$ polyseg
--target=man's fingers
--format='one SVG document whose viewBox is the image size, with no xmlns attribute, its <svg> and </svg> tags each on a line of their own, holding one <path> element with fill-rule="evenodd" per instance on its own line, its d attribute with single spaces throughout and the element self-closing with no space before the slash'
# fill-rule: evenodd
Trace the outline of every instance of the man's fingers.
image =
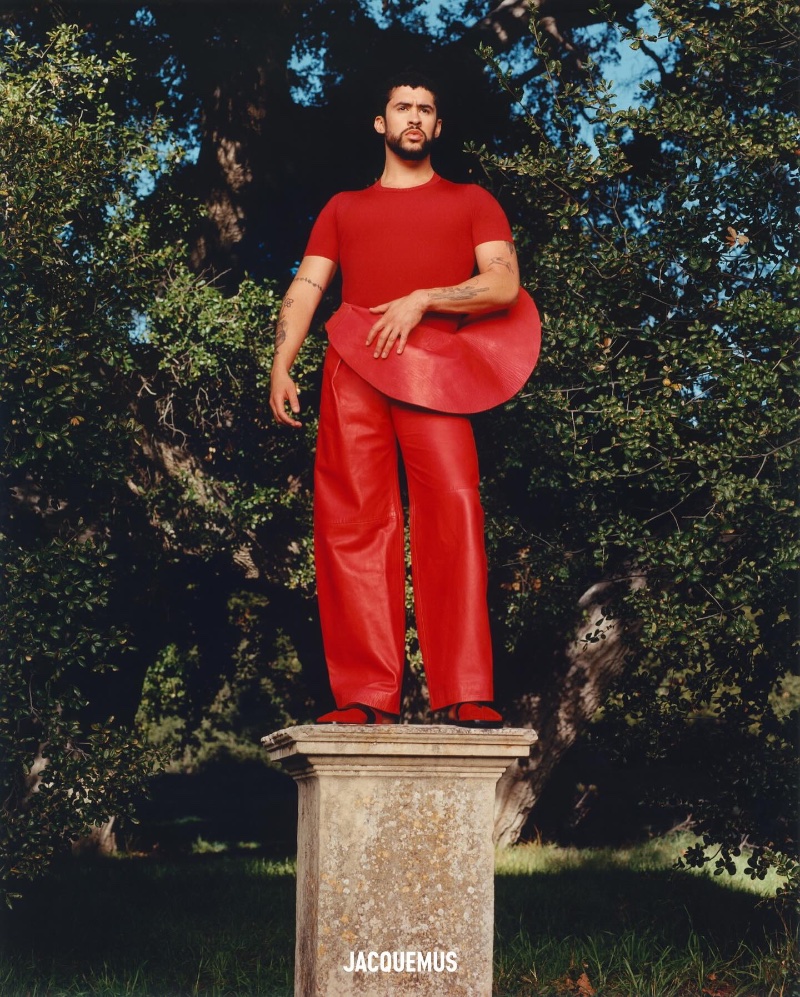
<svg viewBox="0 0 800 997">
<path fill-rule="evenodd" d="M 373 355 L 376 358 L 388 356 L 392 345 L 397 338 L 398 332 L 393 329 L 389 329 L 384 331 L 379 337 L 375 344 L 375 349 Z"/>
<path fill-rule="evenodd" d="M 385 319 L 380 319 L 374 323 L 374 324 L 370 330 L 365 344 L 369 347 L 384 325 Z M 369 311 L 375 314 L 383 315 L 387 310 L 389 306 L 389 303 L 379 305 L 369 308 Z"/>
<path fill-rule="evenodd" d="M 278 422 L 290 426 L 298 428 L 302 425 L 299 421 L 295 419 L 284 409 L 275 411 L 276 421 Z"/>
<path fill-rule="evenodd" d="M 270 398 L 270 404 L 275 420 L 280 423 L 294 427 L 300 427 L 302 424 L 297 420 L 287 411 L 287 404 L 295 415 L 300 412 L 300 408 L 298 396 L 294 384 L 290 387 L 287 387 L 276 393 Z"/>
<path fill-rule="evenodd" d="M 291 426 L 300 426 L 300 423 L 296 420 L 287 412 L 285 408 L 274 408 L 273 412 L 276 422 Z"/>
<path fill-rule="evenodd" d="M 290 408 L 294 414 L 299 414 L 300 410 L 299 398 L 297 390 L 295 385 L 292 382 L 287 388 L 286 393 Z"/>
<path fill-rule="evenodd" d="M 385 319 L 381 319 L 371 328 L 366 341 L 367 347 L 374 343 L 375 351 L 375 357 L 379 356 L 385 344 L 387 339 L 392 333 L 391 327 L 386 329 L 385 324 Z"/>
<path fill-rule="evenodd" d="M 374 358 L 380 358 L 385 359 L 390 354 L 392 347 L 396 344 L 396 353 L 402 354 L 410 334 L 410 330 L 404 330 L 402 328 L 392 328 L 384 330 L 375 342 L 373 354 Z"/>
</svg>

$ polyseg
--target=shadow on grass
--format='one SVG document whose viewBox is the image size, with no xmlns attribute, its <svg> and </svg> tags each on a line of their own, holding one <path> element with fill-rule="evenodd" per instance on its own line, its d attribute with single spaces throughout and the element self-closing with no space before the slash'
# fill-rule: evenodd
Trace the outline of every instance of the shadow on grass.
<svg viewBox="0 0 800 997">
<path fill-rule="evenodd" d="M 656 927 L 666 943 L 681 946 L 694 934 L 702 937 L 724 954 L 733 954 L 742 941 L 756 946 L 783 928 L 773 908 L 757 895 L 734 889 L 708 878 L 669 870 L 637 871 L 584 868 L 524 876 L 499 874 L 496 879 L 496 926 L 501 938 L 514 934 L 523 924 L 534 939 L 537 935 L 573 936 L 592 935 L 602 932 L 620 933 L 630 930 Z"/>
<path fill-rule="evenodd" d="M 526 874 L 500 873 L 496 879 L 496 912 L 495 993 L 503 997 L 564 994 L 633 997 L 789 997 L 796 960 L 791 935 L 773 903 L 723 882 L 671 869 L 635 870 L 605 867 L 590 860 L 579 868 Z"/>
<path fill-rule="evenodd" d="M 284 773 L 259 762 L 219 759 L 192 773 L 161 772 L 152 779 L 149 799 L 138 806 L 139 825 L 126 831 L 126 843 L 133 851 L 156 852 L 172 857 L 190 849 L 197 838 L 229 845 L 244 841 L 257 841 L 269 854 L 286 855 L 295 848 L 297 824 L 297 789 L 294 780 Z"/>
<path fill-rule="evenodd" d="M 295 885 L 293 861 L 230 854 L 190 856 L 171 861 L 143 858 L 72 863 L 30 889 L 24 899 L 3 920 L 3 950 L 0 959 L 0 994 L 6 997 L 288 997 L 292 992 Z M 578 988 L 578 974 L 585 971 L 596 995 L 701 997 L 709 993 L 755 997 L 792 993 L 773 956 L 785 931 L 771 908 L 756 897 L 703 878 L 661 870 L 647 871 L 594 867 L 590 861 L 584 868 L 498 875 L 496 885 L 496 995 L 586 994 Z M 783 984 L 768 981 L 766 973 L 782 975 Z M 719 981 L 719 990 L 705 989 L 710 978 Z"/>
<path fill-rule="evenodd" d="M 294 862 L 253 857 L 201 855 L 166 862 L 147 858 L 76 863 L 29 889 L 23 900 L 4 918 L 3 957 L 0 963 L 0 992 L 5 997 L 57 997 L 61 995 L 180 997 L 184 995 L 288 997 L 292 992 L 295 895 Z"/>
</svg>

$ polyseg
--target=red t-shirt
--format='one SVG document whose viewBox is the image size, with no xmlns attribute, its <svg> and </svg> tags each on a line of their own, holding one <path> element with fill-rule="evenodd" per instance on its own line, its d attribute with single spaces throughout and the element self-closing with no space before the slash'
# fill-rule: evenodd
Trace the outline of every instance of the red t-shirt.
<svg viewBox="0 0 800 997">
<path fill-rule="evenodd" d="M 429 182 L 412 188 L 389 188 L 377 183 L 365 190 L 338 193 L 324 207 L 313 228 L 304 255 L 322 256 L 339 264 L 342 272 L 342 298 L 350 304 L 369 307 L 387 302 L 421 288 L 457 285 L 470 278 L 475 270 L 475 247 L 488 241 L 512 241 L 510 226 L 502 209 L 492 195 L 477 185 L 452 183 L 435 174 Z"/>
</svg>

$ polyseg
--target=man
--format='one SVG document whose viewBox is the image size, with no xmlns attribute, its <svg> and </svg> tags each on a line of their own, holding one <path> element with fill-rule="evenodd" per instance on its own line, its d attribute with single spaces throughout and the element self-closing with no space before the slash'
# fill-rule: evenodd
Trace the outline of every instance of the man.
<svg viewBox="0 0 800 997">
<path fill-rule="evenodd" d="M 502 718 L 493 708 L 491 645 L 486 597 L 486 562 L 475 447 L 467 407 L 448 406 L 448 391 L 471 391 L 459 373 L 465 364 L 457 355 L 445 376 L 422 350 L 429 337 L 444 339 L 444 351 L 469 343 L 452 335 L 460 318 L 514 307 L 519 291 L 518 266 L 509 225 L 497 202 L 479 186 L 452 184 L 436 175 L 430 163 L 431 148 L 442 128 L 435 85 L 413 72 L 389 82 L 373 126 L 385 144 L 385 167 L 378 182 L 364 191 L 339 193 L 323 208 L 278 317 L 270 405 L 277 423 L 298 428 L 299 400 L 289 370 L 304 340 L 318 304 L 341 263 L 343 305 L 328 325 L 331 341 L 324 367 L 315 478 L 315 553 L 320 614 L 327 665 L 337 709 L 319 718 L 320 723 L 392 723 L 398 721 L 405 640 L 403 515 L 398 482 L 397 448 L 402 452 L 408 484 L 415 610 L 432 711 L 446 710 L 446 720 L 470 726 L 501 726 Z"/>
</svg>

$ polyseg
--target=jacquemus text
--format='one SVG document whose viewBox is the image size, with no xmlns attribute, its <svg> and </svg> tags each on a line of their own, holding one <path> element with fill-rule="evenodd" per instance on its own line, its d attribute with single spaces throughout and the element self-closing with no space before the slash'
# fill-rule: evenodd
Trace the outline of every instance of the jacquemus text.
<svg viewBox="0 0 800 997">
<path fill-rule="evenodd" d="M 367 973 L 390 972 L 400 973 L 437 972 L 455 972 L 458 968 L 456 952 L 382 951 L 350 951 L 349 962 L 342 967 L 345 972 L 352 973 L 363 972 Z"/>
</svg>

